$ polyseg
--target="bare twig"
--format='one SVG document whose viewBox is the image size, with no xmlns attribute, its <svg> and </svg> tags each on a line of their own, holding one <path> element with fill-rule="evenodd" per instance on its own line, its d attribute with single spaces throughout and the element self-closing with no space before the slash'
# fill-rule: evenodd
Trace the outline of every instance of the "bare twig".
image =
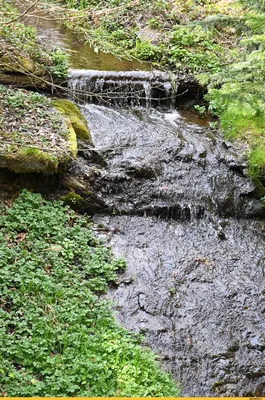
<svg viewBox="0 0 265 400">
<path fill-rule="evenodd" d="M 0 25 L 9 25 L 24 17 L 26 14 L 40 2 L 40 0 L 35 0 L 35 2 L 30 5 L 23 13 L 16 17 L 6 22 L 1 23 Z"/>
</svg>

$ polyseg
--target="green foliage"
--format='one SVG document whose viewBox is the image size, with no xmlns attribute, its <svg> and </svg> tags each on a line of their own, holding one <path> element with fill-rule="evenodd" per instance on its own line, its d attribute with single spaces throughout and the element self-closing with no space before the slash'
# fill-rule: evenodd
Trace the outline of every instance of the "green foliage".
<svg viewBox="0 0 265 400">
<path fill-rule="evenodd" d="M 0 85 L 0 107 L 1 111 L 0 122 L 0 166 L 18 172 L 47 172 L 51 173 L 56 171 L 60 163 L 65 164 L 70 161 L 69 155 L 75 156 L 70 147 L 70 130 L 61 115 L 52 107 L 52 103 L 50 99 L 38 93 L 28 91 L 20 89 L 14 90 Z"/>
<path fill-rule="evenodd" d="M 20 111 L 23 109 L 32 110 L 34 107 L 38 106 L 44 109 L 52 104 L 51 103 L 48 98 L 36 92 L 29 92 L 25 90 L 16 90 L 8 89 L 0 84 L 0 100 L 5 106 L 9 106 L 14 108 L 18 107 Z"/>
<path fill-rule="evenodd" d="M 67 78 L 68 76 L 68 64 L 67 57 L 65 52 L 59 49 L 54 49 L 51 54 L 51 56 L 53 64 L 50 68 L 51 73 L 56 77 L 63 78 Z"/>
<path fill-rule="evenodd" d="M 138 58 L 143 60 L 158 61 L 161 59 L 162 51 L 162 47 L 151 44 L 150 41 L 142 41 L 138 39 L 136 42 L 136 46 L 134 52 L 134 53 Z"/>
<path fill-rule="evenodd" d="M 256 86 L 251 83 L 239 84 L 241 83 L 228 83 L 223 85 L 221 89 L 210 89 L 209 93 L 206 95 L 206 99 L 210 99 L 210 104 L 209 109 L 220 118 L 221 125 L 228 136 L 244 136 L 249 133 L 253 132 L 256 135 L 261 135 L 263 132 L 265 120 L 265 93 L 263 88 L 256 88 Z"/>
<path fill-rule="evenodd" d="M 91 224 L 86 216 L 79 216 L 58 202 L 51 203 L 43 200 L 40 195 L 23 191 L 11 208 L 2 211 L 0 218 L 1 231 L 0 241 L 0 392 L 2 396 L 38 397 L 43 396 L 81 396 L 86 397 L 109 396 L 176 396 L 178 392 L 173 381 L 159 369 L 151 352 L 140 347 L 137 339 L 116 325 L 106 301 L 99 299 L 98 294 L 106 291 L 107 283 L 116 279 L 116 271 L 125 268 L 124 262 L 113 258 L 110 252 L 92 233 Z"/>
<path fill-rule="evenodd" d="M 79 195 L 73 192 L 69 192 L 69 193 L 61 197 L 60 200 L 66 205 L 67 205 L 74 210 L 77 211 L 81 212 L 84 207 L 84 199 Z"/>
<path fill-rule="evenodd" d="M 154 18 L 149 19 L 148 23 L 150 27 L 150 28 L 155 29 L 157 29 L 161 27 L 161 24 L 158 18 L 156 17 L 152 17 Z"/>
<path fill-rule="evenodd" d="M 250 147 L 249 170 L 253 178 L 264 176 L 265 172 L 264 132 L 265 122 L 265 92 L 264 88 L 265 70 L 265 14 L 252 12 L 245 17 L 246 30 L 245 36 L 240 43 L 242 47 L 241 61 L 230 65 L 221 72 L 211 76 L 208 82 L 209 92 L 206 97 L 209 102 L 209 108 L 213 113 L 219 117 L 221 126 L 228 137 L 238 138 L 242 138 L 247 141 Z M 252 2 L 251 5 L 257 4 L 262 5 L 258 2 Z"/>
<path fill-rule="evenodd" d="M 200 113 L 201 115 L 205 114 L 206 110 L 206 107 L 204 106 L 199 105 L 195 105 L 194 108 L 194 109 Z"/>
<path fill-rule="evenodd" d="M 0 129 L 1 135 L 11 133 L 15 131 L 21 135 L 22 138 L 23 133 L 27 136 L 34 135 L 39 136 L 34 139 L 36 139 L 48 137 L 49 127 L 53 135 L 59 133 L 59 135 L 65 136 L 66 130 L 62 123 L 62 119 L 59 114 L 52 110 L 52 103 L 50 99 L 40 94 L 21 89 L 15 90 L 7 88 L 4 86 L 0 85 L 0 106 L 3 110 Z M 42 127 L 42 133 L 38 130 Z M 34 141 L 33 136 L 30 140 Z"/>
<path fill-rule="evenodd" d="M 254 149 L 250 152 L 249 163 L 249 168 L 250 174 L 253 179 L 256 179 L 263 178 L 265 174 L 265 145 L 264 141 L 261 143 L 256 143 L 256 145 Z"/>
<path fill-rule="evenodd" d="M 80 10 L 84 10 L 89 4 L 91 4 L 95 5 L 95 2 L 93 2 L 85 0 L 64 0 L 63 3 L 64 3 L 70 8 L 75 8 Z"/>
<path fill-rule="evenodd" d="M 248 8 L 252 8 L 256 9 L 260 11 L 265 11 L 265 4 L 264 0 L 240 0 L 242 4 L 246 6 Z"/>
<path fill-rule="evenodd" d="M 172 34 L 171 43 L 176 45 L 187 46 L 192 46 L 198 43 L 206 44 L 210 43 L 208 42 L 213 39 L 213 32 L 207 29 L 207 30 L 204 29 L 200 26 L 179 26 L 177 27 L 176 27 Z"/>
<path fill-rule="evenodd" d="M 169 46 L 168 57 L 169 62 L 176 67 L 184 69 L 193 72 L 197 72 L 204 70 L 215 72 L 221 69 L 222 63 L 222 58 L 224 58 L 224 49 L 214 41 L 214 32 L 208 29 L 204 29 L 200 26 L 177 26 L 172 33 Z"/>
<path fill-rule="evenodd" d="M 0 40 L 1 44 L 0 55 L 0 71 L 3 70 L 23 72 L 37 73 L 38 76 L 43 75 L 48 72 L 52 74 L 56 77 L 68 77 L 68 65 L 66 55 L 62 51 L 56 50 L 51 52 L 42 47 L 37 38 L 35 29 L 31 26 L 27 26 L 17 21 L 11 24 L 5 23 L 11 20 L 17 16 L 17 12 L 4 1 L 0 0 L 0 13 L 1 17 L 0 30 Z"/>
<path fill-rule="evenodd" d="M 99 2 L 95 0 L 61 0 L 60 2 L 64 4 L 69 8 L 81 10 L 84 10 L 89 7 L 93 6 L 98 6 L 98 4 Z M 122 2 L 119 0 L 108 0 L 104 1 L 101 1 L 101 4 L 108 7 L 121 5 L 119 4 Z"/>
<path fill-rule="evenodd" d="M 72 11 L 70 11 L 69 17 L 66 21 L 67 26 L 79 33 L 97 49 L 112 53 L 119 57 L 135 58 L 153 62 L 165 68 L 192 73 L 207 71 L 213 73 L 221 70 L 223 66 L 236 57 L 238 53 L 233 51 L 235 43 L 229 40 L 235 36 L 233 22 L 239 21 L 239 17 L 229 16 L 229 5 L 220 9 L 215 0 L 196 1 L 192 0 L 187 1 L 179 0 L 173 3 L 168 0 L 156 0 L 148 3 L 148 8 L 145 1 L 140 1 L 132 7 L 129 0 L 101 0 L 100 2 L 86 1 L 86 6 L 91 15 L 89 21 L 86 13 L 79 13 L 80 18 L 71 22 Z M 148 26 L 158 31 L 155 39 L 140 41 L 138 37 L 139 26 L 144 27 Z M 81 9 L 78 0 L 65 0 L 61 2 L 69 7 Z M 215 20 L 206 21 L 209 13 L 217 14 Z M 224 43 L 230 42 L 224 47 L 222 43 L 224 37 Z"/>
</svg>

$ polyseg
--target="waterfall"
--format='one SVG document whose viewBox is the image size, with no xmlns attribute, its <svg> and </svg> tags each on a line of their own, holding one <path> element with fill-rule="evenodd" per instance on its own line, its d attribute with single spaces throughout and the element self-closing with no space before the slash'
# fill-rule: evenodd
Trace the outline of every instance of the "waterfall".
<svg viewBox="0 0 265 400">
<path fill-rule="evenodd" d="M 198 97 L 199 90 L 199 86 L 195 81 L 188 77 L 173 75 L 159 71 L 128 71 L 124 72 L 88 70 L 75 70 L 71 69 L 68 85 L 71 98 L 79 103 L 86 102 L 108 105 L 125 106 L 162 107 L 170 108 L 176 106 L 177 97 L 183 95 L 187 97 L 187 93 L 192 97 Z"/>
</svg>

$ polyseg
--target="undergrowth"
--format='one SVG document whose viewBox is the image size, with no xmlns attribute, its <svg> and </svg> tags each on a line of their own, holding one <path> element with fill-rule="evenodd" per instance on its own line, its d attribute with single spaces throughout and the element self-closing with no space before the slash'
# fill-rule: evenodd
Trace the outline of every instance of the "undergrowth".
<svg viewBox="0 0 265 400">
<path fill-rule="evenodd" d="M 115 280 L 117 271 L 124 269 L 124 262 L 114 258 L 111 253 L 92 233 L 90 220 L 85 216 L 79 216 L 59 202 L 46 202 L 37 194 L 24 191 L 11 207 L 2 210 L 0 218 L 0 361 L 0 395 L 28 397 L 37 396 L 81 396 L 86 397 L 109 396 L 175 396 L 179 394 L 174 383 L 167 374 L 160 371 L 152 352 L 139 346 L 139 339 L 117 326 L 106 301 L 100 299 L 99 294 L 105 291 L 108 283 Z"/>
<path fill-rule="evenodd" d="M 209 75 L 205 82 L 208 83 L 209 92 L 206 97 L 209 102 L 209 108 L 211 112 L 218 116 L 222 129 L 228 138 L 238 138 L 242 140 L 247 141 L 250 147 L 249 166 L 250 175 L 255 179 L 260 178 L 264 179 L 265 173 L 265 139 L 264 135 L 265 127 L 265 94 L 264 85 L 265 71 L 264 67 L 265 59 L 265 14 L 265 10 L 260 1 L 251 1 L 249 5 L 255 6 L 254 10 L 248 9 L 244 19 L 246 27 L 246 33 L 240 44 L 242 51 L 242 56 L 240 62 L 233 63 L 226 68 L 221 72 L 214 75 Z M 205 76 L 201 76 L 201 82 L 204 81 Z"/>
<path fill-rule="evenodd" d="M 22 72 L 28 74 L 34 74 L 38 76 L 49 74 L 57 78 L 66 78 L 68 75 L 68 64 L 66 54 L 62 51 L 56 48 L 49 50 L 44 47 L 38 39 L 35 30 L 32 26 L 26 26 L 17 19 L 18 14 L 16 10 L 4 0 L 0 0 L 0 72 Z"/>
<path fill-rule="evenodd" d="M 69 8 L 68 17 L 65 21 L 66 25 L 75 31 L 80 33 L 80 37 L 92 44 L 95 48 L 112 53 L 120 57 L 135 58 L 159 64 L 160 68 L 168 68 L 174 71 L 183 71 L 193 73 L 208 71 L 213 73 L 219 71 L 228 63 L 238 58 L 238 53 L 235 46 L 238 32 L 241 28 L 240 21 L 240 12 L 233 7 L 214 0 L 199 1 L 194 0 L 184 1 L 159 0 L 147 2 L 140 0 L 132 5 L 130 0 L 117 0 L 96 2 L 85 0 L 81 2 L 73 0 L 61 0 L 60 3 L 65 5 Z M 141 30 L 148 28 L 157 34 L 155 40 L 141 35 Z M 210 17 L 215 14 L 215 21 Z"/>
<path fill-rule="evenodd" d="M 14 90 L 0 85 L 0 108 L 1 112 L 0 119 L 0 155 L 14 152 L 18 148 L 22 149 L 31 148 L 41 149 L 48 153 L 57 157 L 62 157 L 68 152 L 66 139 L 68 131 L 67 127 L 60 115 L 53 109 L 51 100 L 41 94 L 21 89 Z"/>
</svg>

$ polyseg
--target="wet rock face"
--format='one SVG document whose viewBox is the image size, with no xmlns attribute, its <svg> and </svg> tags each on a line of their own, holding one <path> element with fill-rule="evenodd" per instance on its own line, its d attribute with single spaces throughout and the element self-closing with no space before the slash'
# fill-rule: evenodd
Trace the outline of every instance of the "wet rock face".
<svg viewBox="0 0 265 400">
<path fill-rule="evenodd" d="M 264 268 L 265 262 L 262 223 L 229 219 L 224 220 L 212 218 L 191 222 L 169 221 L 159 221 L 155 218 L 127 217 L 100 217 L 96 219 L 105 225 L 108 232 L 104 236 L 111 244 L 115 253 L 127 260 L 127 270 L 119 279 L 119 285 L 107 295 L 113 301 L 118 321 L 124 326 L 134 332 L 143 332 L 145 343 L 161 356 L 164 367 L 170 371 L 182 388 L 182 396 L 262 396 L 265 392 L 265 332 L 264 328 L 265 294 Z M 218 236 L 221 228 L 225 236 L 225 241 Z"/>
<path fill-rule="evenodd" d="M 95 222 L 100 223 L 99 233 L 113 247 L 114 253 L 127 261 L 127 269 L 107 295 L 113 302 L 118 321 L 129 330 L 143 333 L 145 343 L 161 356 L 163 367 L 170 371 L 182 389 L 182 396 L 261 396 L 265 394 L 265 285 L 264 273 L 265 264 L 263 223 L 253 218 L 263 214 L 261 203 L 253 197 L 254 187 L 244 174 L 246 166 L 242 151 L 225 142 L 219 134 L 201 126 L 185 122 L 177 112 L 169 113 L 117 110 L 90 105 L 83 108 L 95 145 L 93 151 L 82 151 L 83 163 L 80 167 L 80 173 L 86 171 L 88 181 L 101 201 L 105 204 L 105 212 L 115 216 L 94 216 Z M 96 152 L 105 159 L 106 163 L 97 161 Z M 94 166 L 84 166 L 86 159 L 94 162 Z"/>
<path fill-rule="evenodd" d="M 240 154 L 217 133 L 213 133 L 210 129 L 185 122 L 177 111 L 164 114 L 154 111 L 137 110 L 135 115 L 126 111 L 117 111 L 104 107 L 89 105 L 82 108 L 84 114 L 87 118 L 96 148 L 100 155 L 105 158 L 108 166 L 97 168 L 91 176 L 90 181 L 96 192 L 99 193 L 110 209 L 117 213 L 127 214 L 150 215 L 165 218 L 181 219 L 186 220 L 195 217 L 199 218 L 208 213 L 217 213 L 222 216 L 250 216 L 263 214 L 263 210 L 260 203 L 253 197 L 254 185 L 244 176 L 245 160 Z"/>
</svg>

